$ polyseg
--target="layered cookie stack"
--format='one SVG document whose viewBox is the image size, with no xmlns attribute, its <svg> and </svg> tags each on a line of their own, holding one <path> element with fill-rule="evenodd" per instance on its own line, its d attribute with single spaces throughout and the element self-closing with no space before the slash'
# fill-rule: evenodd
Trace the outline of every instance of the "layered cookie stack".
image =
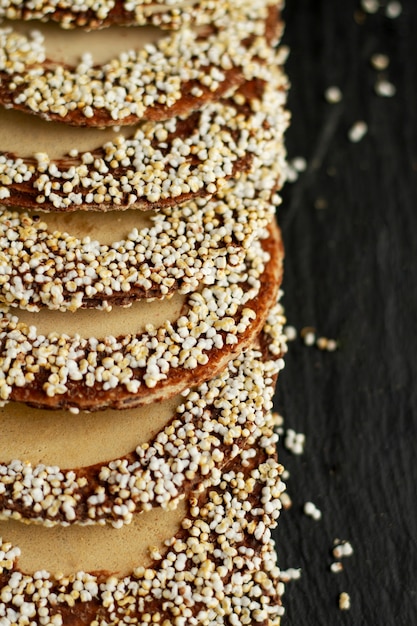
<svg viewBox="0 0 417 626">
<path fill-rule="evenodd" d="M 281 7 L 274 0 L 221 2 L 201 1 L 17 2 L 1 2 L 0 103 L 0 296 L 1 308 L 0 331 L 0 518 L 0 625 L 119 624 L 208 625 L 278 624 L 282 613 L 278 589 L 279 575 L 271 532 L 280 511 L 281 469 L 276 456 L 272 396 L 285 349 L 282 327 L 284 319 L 279 297 L 284 249 L 274 215 L 286 169 L 283 135 L 289 119 L 284 109 L 287 84 L 282 65 L 285 55 L 278 45 L 282 31 Z"/>
</svg>

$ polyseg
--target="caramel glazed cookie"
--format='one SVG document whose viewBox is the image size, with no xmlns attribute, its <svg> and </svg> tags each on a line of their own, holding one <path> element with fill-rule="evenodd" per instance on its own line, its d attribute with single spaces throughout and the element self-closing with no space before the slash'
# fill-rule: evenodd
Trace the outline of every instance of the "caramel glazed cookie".
<svg viewBox="0 0 417 626">
<path fill-rule="evenodd" d="M 103 237 L 111 235 L 119 223 L 113 211 L 103 214 L 93 231 L 84 213 L 64 214 L 38 214 L 0 209 L 0 303 L 36 312 L 42 308 L 74 311 L 80 308 L 90 307 L 108 309 L 115 305 L 126 305 L 138 299 L 161 298 L 176 292 L 186 294 L 197 290 L 200 284 L 211 285 L 217 270 L 229 270 L 240 264 L 254 240 L 265 238 L 265 230 L 273 218 L 276 204 L 272 202 L 236 196 L 237 187 L 241 187 L 242 178 L 232 191 L 209 202 L 194 202 L 153 213 L 151 217 L 132 211 L 123 212 L 120 222 L 125 236 L 108 244 L 99 242 L 101 230 L 105 231 Z M 84 235 L 85 231 L 94 233 L 94 239 Z"/>
<path fill-rule="evenodd" d="M 9 462 L 0 464 L 0 514 L 2 518 L 24 519 L 52 525 L 86 524 L 111 522 L 116 526 L 131 522 L 134 513 L 160 507 L 169 510 L 176 508 L 181 497 L 216 477 L 238 453 L 246 449 L 249 439 L 264 424 L 266 412 L 271 409 L 275 378 L 283 366 L 282 357 L 287 350 L 282 330 L 285 319 L 279 303 L 270 310 L 262 332 L 253 345 L 236 358 L 216 377 L 160 406 L 151 405 L 146 412 L 135 409 L 126 421 L 124 415 L 100 413 L 89 416 L 71 416 L 64 412 L 49 412 L 40 415 L 39 410 L 13 404 L 7 405 L 0 413 L 0 424 L 4 434 L 0 446 L 0 455 L 9 457 Z M 114 454 L 114 438 L 129 441 L 120 445 L 121 450 L 132 441 L 145 438 L 144 442 L 119 458 L 86 466 L 89 462 L 106 453 Z M 81 422 L 85 422 L 85 427 L 100 431 L 100 445 L 83 441 Z M 60 459 L 60 466 L 46 465 L 44 459 Z M 16 460 L 16 446 L 26 457 L 25 462 Z M 159 423 L 163 424 L 157 434 L 146 439 L 146 432 L 152 433 Z M 82 465 L 63 470 L 62 462 Z M 35 452 L 28 452 L 32 440 L 38 440 Z M 112 441 L 106 449 L 106 437 Z"/>
<path fill-rule="evenodd" d="M 205 108 L 189 115 L 159 122 L 142 122 L 133 131 L 126 128 L 117 134 L 113 129 L 104 130 L 75 128 L 40 120 L 10 111 L 0 110 L 0 130 L 2 154 L 0 154 L 0 199 L 4 204 L 47 210 L 66 211 L 84 209 L 104 210 L 132 208 L 155 209 L 177 205 L 194 198 L 211 196 L 223 188 L 227 179 L 238 176 L 240 172 L 252 172 L 259 162 L 264 169 L 274 162 L 273 155 L 282 152 L 283 134 L 288 125 L 288 115 L 284 108 L 288 82 L 280 67 L 274 67 L 269 82 L 258 79 L 245 83 L 229 98 L 207 104 Z"/>
<path fill-rule="evenodd" d="M 3 625 L 51 624 L 57 626 L 96 624 L 106 625 L 159 623 L 165 626 L 210 626 L 230 624 L 256 624 L 260 626 L 278 626 L 283 612 L 277 590 L 280 581 L 271 529 L 275 527 L 281 506 L 279 499 L 285 487 L 279 477 L 282 472 L 275 455 L 276 438 L 272 429 L 275 423 L 271 420 L 247 450 L 250 459 L 237 458 L 214 486 L 190 497 L 188 510 L 180 530 L 155 556 L 150 566 L 138 566 L 125 576 L 77 571 L 55 575 L 41 567 L 32 573 L 20 568 L 18 563 L 25 560 L 25 553 L 7 539 L 7 531 L 2 534 L 0 572 L 0 618 Z M 37 526 L 23 528 L 26 536 L 37 531 Z"/>
<path fill-rule="evenodd" d="M 51 528 L 45 533 L 42 527 L 9 521 L 0 525 L 2 535 L 0 571 L 0 613 L 2 625 L 31 623 L 64 625 L 69 624 L 146 624 L 150 622 L 176 626 L 206 626 L 226 624 L 257 624 L 265 626 L 278 626 L 282 612 L 278 594 L 279 572 L 271 534 L 281 507 L 280 497 L 285 487 L 280 478 L 282 467 L 277 463 L 275 425 L 270 410 L 275 378 L 282 365 L 279 355 L 286 350 L 281 328 L 285 320 L 278 304 L 272 311 L 264 328 L 259 346 L 250 349 L 235 362 L 217 379 L 189 394 L 184 409 L 179 407 L 184 432 L 206 418 L 205 432 L 222 439 L 228 430 L 231 411 L 242 426 L 251 424 L 251 417 L 238 415 L 242 406 L 254 417 L 255 423 L 243 446 L 236 446 L 235 456 L 227 461 L 221 471 L 213 466 L 200 488 L 185 495 L 185 511 L 175 535 L 150 549 L 148 556 L 121 575 L 99 567 L 88 570 L 71 569 L 56 576 L 42 565 L 43 552 L 37 551 L 43 537 L 47 536 L 55 571 L 59 570 L 53 545 L 60 545 L 60 554 L 68 553 L 64 541 L 71 542 L 72 530 L 79 541 L 83 534 L 88 537 L 89 527 Z M 193 410 L 204 397 L 210 405 L 215 395 L 216 414 L 204 417 L 204 402 L 200 411 Z M 125 531 L 94 527 L 95 538 L 106 531 L 109 544 Z M 161 431 L 158 449 L 173 452 L 173 447 Z M 188 473 L 185 460 L 182 469 L 177 467 L 177 473 Z M 241 404 L 231 402 L 236 396 L 236 383 Z M 54 484 L 65 479 L 58 474 Z M 28 490 L 25 495 L 27 504 L 30 499 Z M 165 491 L 172 489 L 167 481 Z M 135 544 L 132 539 L 132 559 Z M 145 511 L 138 519 L 148 515 Z"/>
<path fill-rule="evenodd" d="M 179 393 L 186 388 L 215 376 L 228 362 L 250 344 L 261 329 L 269 309 L 275 301 L 282 275 L 283 248 L 278 227 L 272 222 L 266 239 L 254 241 L 243 262 L 230 272 L 218 269 L 212 285 L 189 295 L 185 301 L 166 301 L 174 310 L 158 325 L 148 324 L 150 311 L 146 302 L 139 301 L 133 315 L 141 315 L 145 322 L 143 331 L 113 334 L 112 316 L 120 307 L 108 312 L 94 311 L 93 322 L 97 331 L 84 339 L 77 330 L 84 327 L 89 310 L 73 313 L 42 310 L 38 313 L 20 311 L 18 317 L 5 309 L 0 319 L 0 396 L 2 401 L 14 400 L 26 402 L 38 407 L 93 409 L 109 407 L 126 408 L 153 402 Z M 96 338 L 107 318 L 109 334 Z M 123 324 L 130 309 L 122 309 Z M 62 332 L 58 332 L 59 324 L 64 324 Z M 73 324 L 72 333 L 68 332 L 69 324 Z"/>
<path fill-rule="evenodd" d="M 233 269 L 241 262 L 254 241 L 265 237 L 267 227 L 274 217 L 280 199 L 273 189 L 282 187 L 285 168 L 285 152 L 282 142 L 272 165 L 266 153 L 263 158 L 266 165 L 257 167 L 253 174 L 242 174 L 238 180 L 229 181 L 211 200 L 199 199 L 157 212 L 126 211 L 121 213 L 110 211 L 93 220 L 84 212 L 54 212 L 46 213 L 19 211 L 0 207 L 0 303 L 36 312 L 42 307 L 74 311 L 83 307 L 110 308 L 115 305 L 127 305 L 140 298 L 161 298 L 174 293 L 186 294 L 197 290 L 200 284 L 212 285 L 216 271 Z"/>
<path fill-rule="evenodd" d="M 260 0 L 256 2 L 240 2 L 238 8 L 229 3 L 217 2 L 220 8 L 209 11 L 209 19 L 185 26 L 170 33 L 147 27 L 124 28 L 122 37 L 117 30 L 111 32 L 112 44 L 121 40 L 124 46 L 119 56 L 108 60 L 109 33 L 83 33 L 80 29 L 63 33 L 57 26 L 37 24 L 37 28 L 21 22 L 6 22 L 0 30 L 0 101 L 3 105 L 39 115 L 46 119 L 75 124 L 101 126 L 137 123 L 141 119 L 162 120 L 178 115 L 186 115 L 245 82 L 257 77 L 268 82 L 270 66 L 276 65 L 274 49 L 283 31 L 279 5 L 271 0 Z M 105 62 L 100 62 L 100 49 L 106 47 Z M 212 7 L 214 2 L 203 2 L 200 9 L 204 15 L 204 5 Z M 52 49 L 49 59 L 46 47 L 49 43 Z"/>
</svg>

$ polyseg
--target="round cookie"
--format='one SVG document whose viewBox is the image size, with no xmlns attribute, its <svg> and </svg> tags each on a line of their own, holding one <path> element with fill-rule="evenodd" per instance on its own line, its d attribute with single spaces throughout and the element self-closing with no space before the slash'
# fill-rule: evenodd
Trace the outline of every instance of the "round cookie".
<svg viewBox="0 0 417 626">
<path fill-rule="evenodd" d="M 188 296 L 182 313 L 159 325 L 148 325 L 144 333 L 109 334 L 97 338 L 89 333 L 86 339 L 79 335 L 80 313 L 58 313 L 44 310 L 35 314 L 26 313 L 25 322 L 9 312 L 4 312 L 0 320 L 0 396 L 3 401 L 16 400 L 42 407 L 96 410 L 104 407 L 125 408 L 153 402 L 179 393 L 186 388 L 211 378 L 221 371 L 228 361 L 250 344 L 261 329 L 269 310 L 276 298 L 282 275 L 283 248 L 277 224 L 270 224 L 268 238 L 255 242 L 247 252 L 244 262 L 229 272 L 218 270 L 212 285 Z M 93 321 L 99 330 L 105 319 L 94 312 Z M 64 332 L 57 332 L 57 324 L 64 319 Z M 40 333 L 35 326 L 46 320 L 45 328 Z M 148 322 L 147 311 L 144 307 L 141 316 Z M 103 311 L 101 315 L 112 315 Z"/>
<path fill-rule="evenodd" d="M 26 626 L 29 620 L 33 623 L 47 623 L 56 626 L 78 626 L 97 623 L 108 624 L 142 624 L 156 622 L 168 626 L 211 626 L 241 623 L 278 626 L 282 612 L 278 591 L 279 574 L 271 533 L 281 510 L 280 498 L 285 487 L 280 478 L 282 468 L 277 461 L 275 448 L 277 437 L 273 432 L 274 421 L 270 414 L 265 425 L 251 440 L 249 448 L 232 462 L 225 472 L 201 491 L 191 494 L 187 501 L 188 510 L 179 530 L 166 544 L 162 550 L 152 549 L 153 563 L 145 566 L 140 563 L 128 575 L 106 570 L 88 572 L 74 568 L 71 573 L 48 571 L 42 563 L 42 555 L 37 552 L 37 535 L 48 530 L 51 543 L 58 553 L 66 541 L 64 533 L 73 529 L 44 529 L 20 524 L 12 530 L 13 543 L 8 540 L 7 531 L 11 526 L 10 521 L 1 526 L 2 536 L 0 570 L 0 609 L 8 623 Z M 19 548 L 19 530 L 22 538 L 31 538 L 24 546 L 34 554 L 38 565 L 25 569 L 26 555 Z M 95 533 L 108 531 L 108 528 L 94 528 Z"/>
<path fill-rule="evenodd" d="M 244 82 L 258 78 L 269 81 L 270 67 L 276 65 L 277 59 L 274 49 L 282 33 L 282 23 L 277 5 L 268 0 L 242 7 L 230 6 L 206 25 L 185 27 L 169 32 L 147 27 L 134 27 L 113 32 L 86 33 L 80 29 L 64 32 L 58 26 L 38 24 L 36 29 L 23 22 L 8 22 L 0 26 L 0 104 L 40 116 L 47 120 L 76 125 L 101 127 L 116 125 L 134 124 L 143 119 L 158 121 L 190 113 L 205 106 Z M 122 52 L 109 57 L 109 40 L 121 42 Z"/>
<path fill-rule="evenodd" d="M 131 522 L 136 513 L 158 507 L 169 510 L 177 507 L 179 499 L 217 477 L 238 453 L 244 457 L 248 443 L 265 422 L 265 414 L 272 409 L 272 398 L 276 377 L 282 368 L 286 345 L 283 334 L 284 316 L 279 302 L 270 312 L 262 332 L 254 345 L 233 361 L 215 378 L 168 402 L 156 404 L 134 411 L 125 420 L 125 415 L 96 413 L 90 416 L 72 416 L 55 412 L 40 416 L 35 409 L 30 410 L 9 405 L 0 413 L 0 426 L 4 434 L 0 447 L 0 517 L 34 521 L 47 525 L 102 524 L 109 522 L 117 526 Z M 126 454 L 108 458 L 116 447 Z M 84 441 L 86 431 L 92 432 L 91 437 Z"/>
<path fill-rule="evenodd" d="M 267 83 L 258 79 L 245 83 L 230 98 L 207 104 L 205 108 L 184 118 L 180 117 L 162 122 L 145 122 L 132 129 L 117 133 L 112 130 L 79 129 L 51 123 L 10 111 L 0 113 L 0 130 L 2 138 L 0 158 L 0 200 L 4 205 L 63 211 L 91 209 L 99 211 L 130 208 L 157 209 L 180 204 L 193 198 L 212 195 L 221 190 L 228 178 L 235 177 L 242 171 L 253 171 L 254 162 L 262 160 L 264 154 L 270 154 L 272 146 L 282 145 L 282 135 L 288 124 L 288 115 L 284 109 L 287 81 L 283 72 L 276 67 L 273 80 Z M 80 150 L 80 145 L 86 145 L 90 148 Z"/>
<path fill-rule="evenodd" d="M 38 311 L 41 307 L 73 311 L 85 307 L 110 308 L 115 305 L 126 305 L 140 298 L 161 298 L 178 291 L 183 295 L 196 290 L 200 284 L 212 284 L 216 270 L 234 267 L 242 261 L 245 253 L 254 240 L 264 236 L 265 230 L 273 218 L 278 201 L 277 197 L 264 198 L 262 191 L 272 194 L 268 179 L 274 181 L 272 168 L 263 179 L 258 170 L 258 189 L 264 183 L 265 189 L 255 190 L 247 175 L 242 175 L 238 181 L 228 182 L 222 192 L 210 200 L 194 200 L 178 207 L 165 208 L 157 212 L 105 212 L 99 217 L 84 212 L 52 213 L 27 212 L 0 208 L 0 302 L 32 311 Z M 280 163 L 279 154 L 284 158 L 284 150 L 277 153 L 276 163 Z M 280 184 L 277 171 L 275 179 L 276 185 Z"/>
</svg>

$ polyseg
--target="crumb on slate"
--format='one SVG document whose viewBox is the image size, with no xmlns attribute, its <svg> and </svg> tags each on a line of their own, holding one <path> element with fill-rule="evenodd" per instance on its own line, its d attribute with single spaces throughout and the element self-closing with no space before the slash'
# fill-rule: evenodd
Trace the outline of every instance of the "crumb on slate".
<svg viewBox="0 0 417 626">
<path fill-rule="evenodd" d="M 340 610 L 349 610 L 351 605 L 351 601 L 350 596 L 347 592 L 342 592 L 339 596 L 339 606 Z"/>
<path fill-rule="evenodd" d="M 362 140 L 365 135 L 366 135 L 368 131 L 368 127 L 365 121 L 358 121 L 353 124 L 348 133 L 349 140 L 353 143 L 357 143 Z"/>
<path fill-rule="evenodd" d="M 384 54 L 380 53 L 376 53 L 372 55 L 370 60 L 371 64 L 374 69 L 382 71 L 388 68 L 389 64 L 390 61 L 388 56 Z"/>
<path fill-rule="evenodd" d="M 336 561 L 336 562 L 331 563 L 330 567 L 330 571 L 333 573 L 338 573 L 344 570 L 343 565 L 340 561 Z"/>
<path fill-rule="evenodd" d="M 349 541 L 345 541 L 335 540 L 334 545 L 332 552 L 333 556 L 338 559 L 351 556 L 353 553 L 353 548 Z"/>
<path fill-rule="evenodd" d="M 339 87 L 335 86 L 329 86 L 325 91 L 324 95 L 327 102 L 332 104 L 336 104 L 340 102 L 342 100 L 343 96 L 341 91 Z"/>
<path fill-rule="evenodd" d="M 378 10 L 380 5 L 378 0 L 362 0 L 361 3 L 361 7 L 365 12 L 369 14 L 373 14 L 377 12 Z"/>
<path fill-rule="evenodd" d="M 322 515 L 321 511 L 320 511 L 314 503 L 310 502 L 305 502 L 303 510 L 305 515 L 306 515 L 317 521 L 321 519 Z"/>
</svg>

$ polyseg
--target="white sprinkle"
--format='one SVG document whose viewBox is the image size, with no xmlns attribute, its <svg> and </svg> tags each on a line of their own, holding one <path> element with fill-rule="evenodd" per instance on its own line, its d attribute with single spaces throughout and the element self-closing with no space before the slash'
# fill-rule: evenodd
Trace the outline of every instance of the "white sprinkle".
<svg viewBox="0 0 417 626">
<path fill-rule="evenodd" d="M 304 337 L 304 343 L 306 346 L 310 346 L 314 345 L 316 338 L 315 334 L 312 332 L 307 332 Z"/>
<path fill-rule="evenodd" d="M 304 450 L 305 440 L 305 435 L 302 433 L 297 433 L 292 429 L 287 429 L 285 437 L 284 444 L 285 448 L 295 455 L 299 455 L 303 454 Z"/>
<path fill-rule="evenodd" d="M 376 54 L 373 54 L 370 61 L 371 61 L 371 65 L 376 69 L 381 71 L 387 69 L 389 65 L 389 58 L 387 55 L 379 53 L 374 53 Z"/>
<path fill-rule="evenodd" d="M 327 348 L 326 346 L 327 351 L 333 352 L 334 351 L 337 349 L 338 345 L 337 341 L 333 339 L 328 339 L 327 342 Z"/>
<path fill-rule="evenodd" d="M 343 96 L 341 91 L 339 87 L 335 86 L 329 86 L 325 91 L 324 95 L 327 102 L 334 104 L 339 103 L 342 99 Z"/>
<path fill-rule="evenodd" d="M 343 541 L 345 542 L 337 542 L 332 552 L 334 557 L 338 559 L 351 556 L 353 553 L 353 548 L 351 544 L 347 541 Z"/>
<path fill-rule="evenodd" d="M 361 4 L 362 8 L 366 13 L 373 14 L 377 12 L 379 8 L 379 4 L 378 0 L 362 0 Z"/>
<path fill-rule="evenodd" d="M 346 592 L 342 592 L 339 597 L 339 606 L 340 610 L 349 610 L 351 605 L 350 598 L 349 594 Z"/>
<path fill-rule="evenodd" d="M 280 497 L 281 502 L 284 509 L 287 510 L 292 507 L 292 502 L 291 498 L 288 493 L 284 492 Z"/>
<path fill-rule="evenodd" d="M 307 166 L 307 162 L 305 158 L 303 157 L 295 157 L 291 162 L 292 167 L 298 172 L 303 172 L 306 170 Z"/>
<path fill-rule="evenodd" d="M 304 514 L 312 518 L 317 521 L 321 519 L 322 515 L 321 511 L 317 508 L 315 504 L 311 502 L 305 502 L 303 510 L 304 510 Z"/>
<path fill-rule="evenodd" d="M 288 341 L 294 341 L 297 337 L 297 332 L 296 327 L 288 325 L 290 326 L 285 326 L 284 331 L 285 336 L 287 337 Z"/>
<path fill-rule="evenodd" d="M 396 91 L 396 87 L 390 82 L 388 80 L 382 79 L 377 82 L 375 86 L 375 91 L 378 96 L 387 97 L 392 97 L 395 95 Z"/>
<path fill-rule="evenodd" d="M 289 568 L 285 570 L 280 570 L 280 580 L 286 583 L 292 580 L 296 580 L 300 579 L 302 570 L 299 568 Z"/>
<path fill-rule="evenodd" d="M 350 129 L 348 135 L 350 141 L 354 143 L 361 141 L 366 134 L 368 130 L 367 124 L 363 121 L 356 121 Z"/>
<path fill-rule="evenodd" d="M 387 4 L 385 13 L 388 18 L 393 19 L 397 18 L 401 15 L 402 11 L 402 7 L 401 3 L 395 0 L 392 0 Z"/>
<path fill-rule="evenodd" d="M 335 561 L 337 562 L 333 562 L 330 566 L 330 571 L 333 573 L 338 573 L 342 571 L 343 571 L 343 564 L 339 561 Z"/>
</svg>

